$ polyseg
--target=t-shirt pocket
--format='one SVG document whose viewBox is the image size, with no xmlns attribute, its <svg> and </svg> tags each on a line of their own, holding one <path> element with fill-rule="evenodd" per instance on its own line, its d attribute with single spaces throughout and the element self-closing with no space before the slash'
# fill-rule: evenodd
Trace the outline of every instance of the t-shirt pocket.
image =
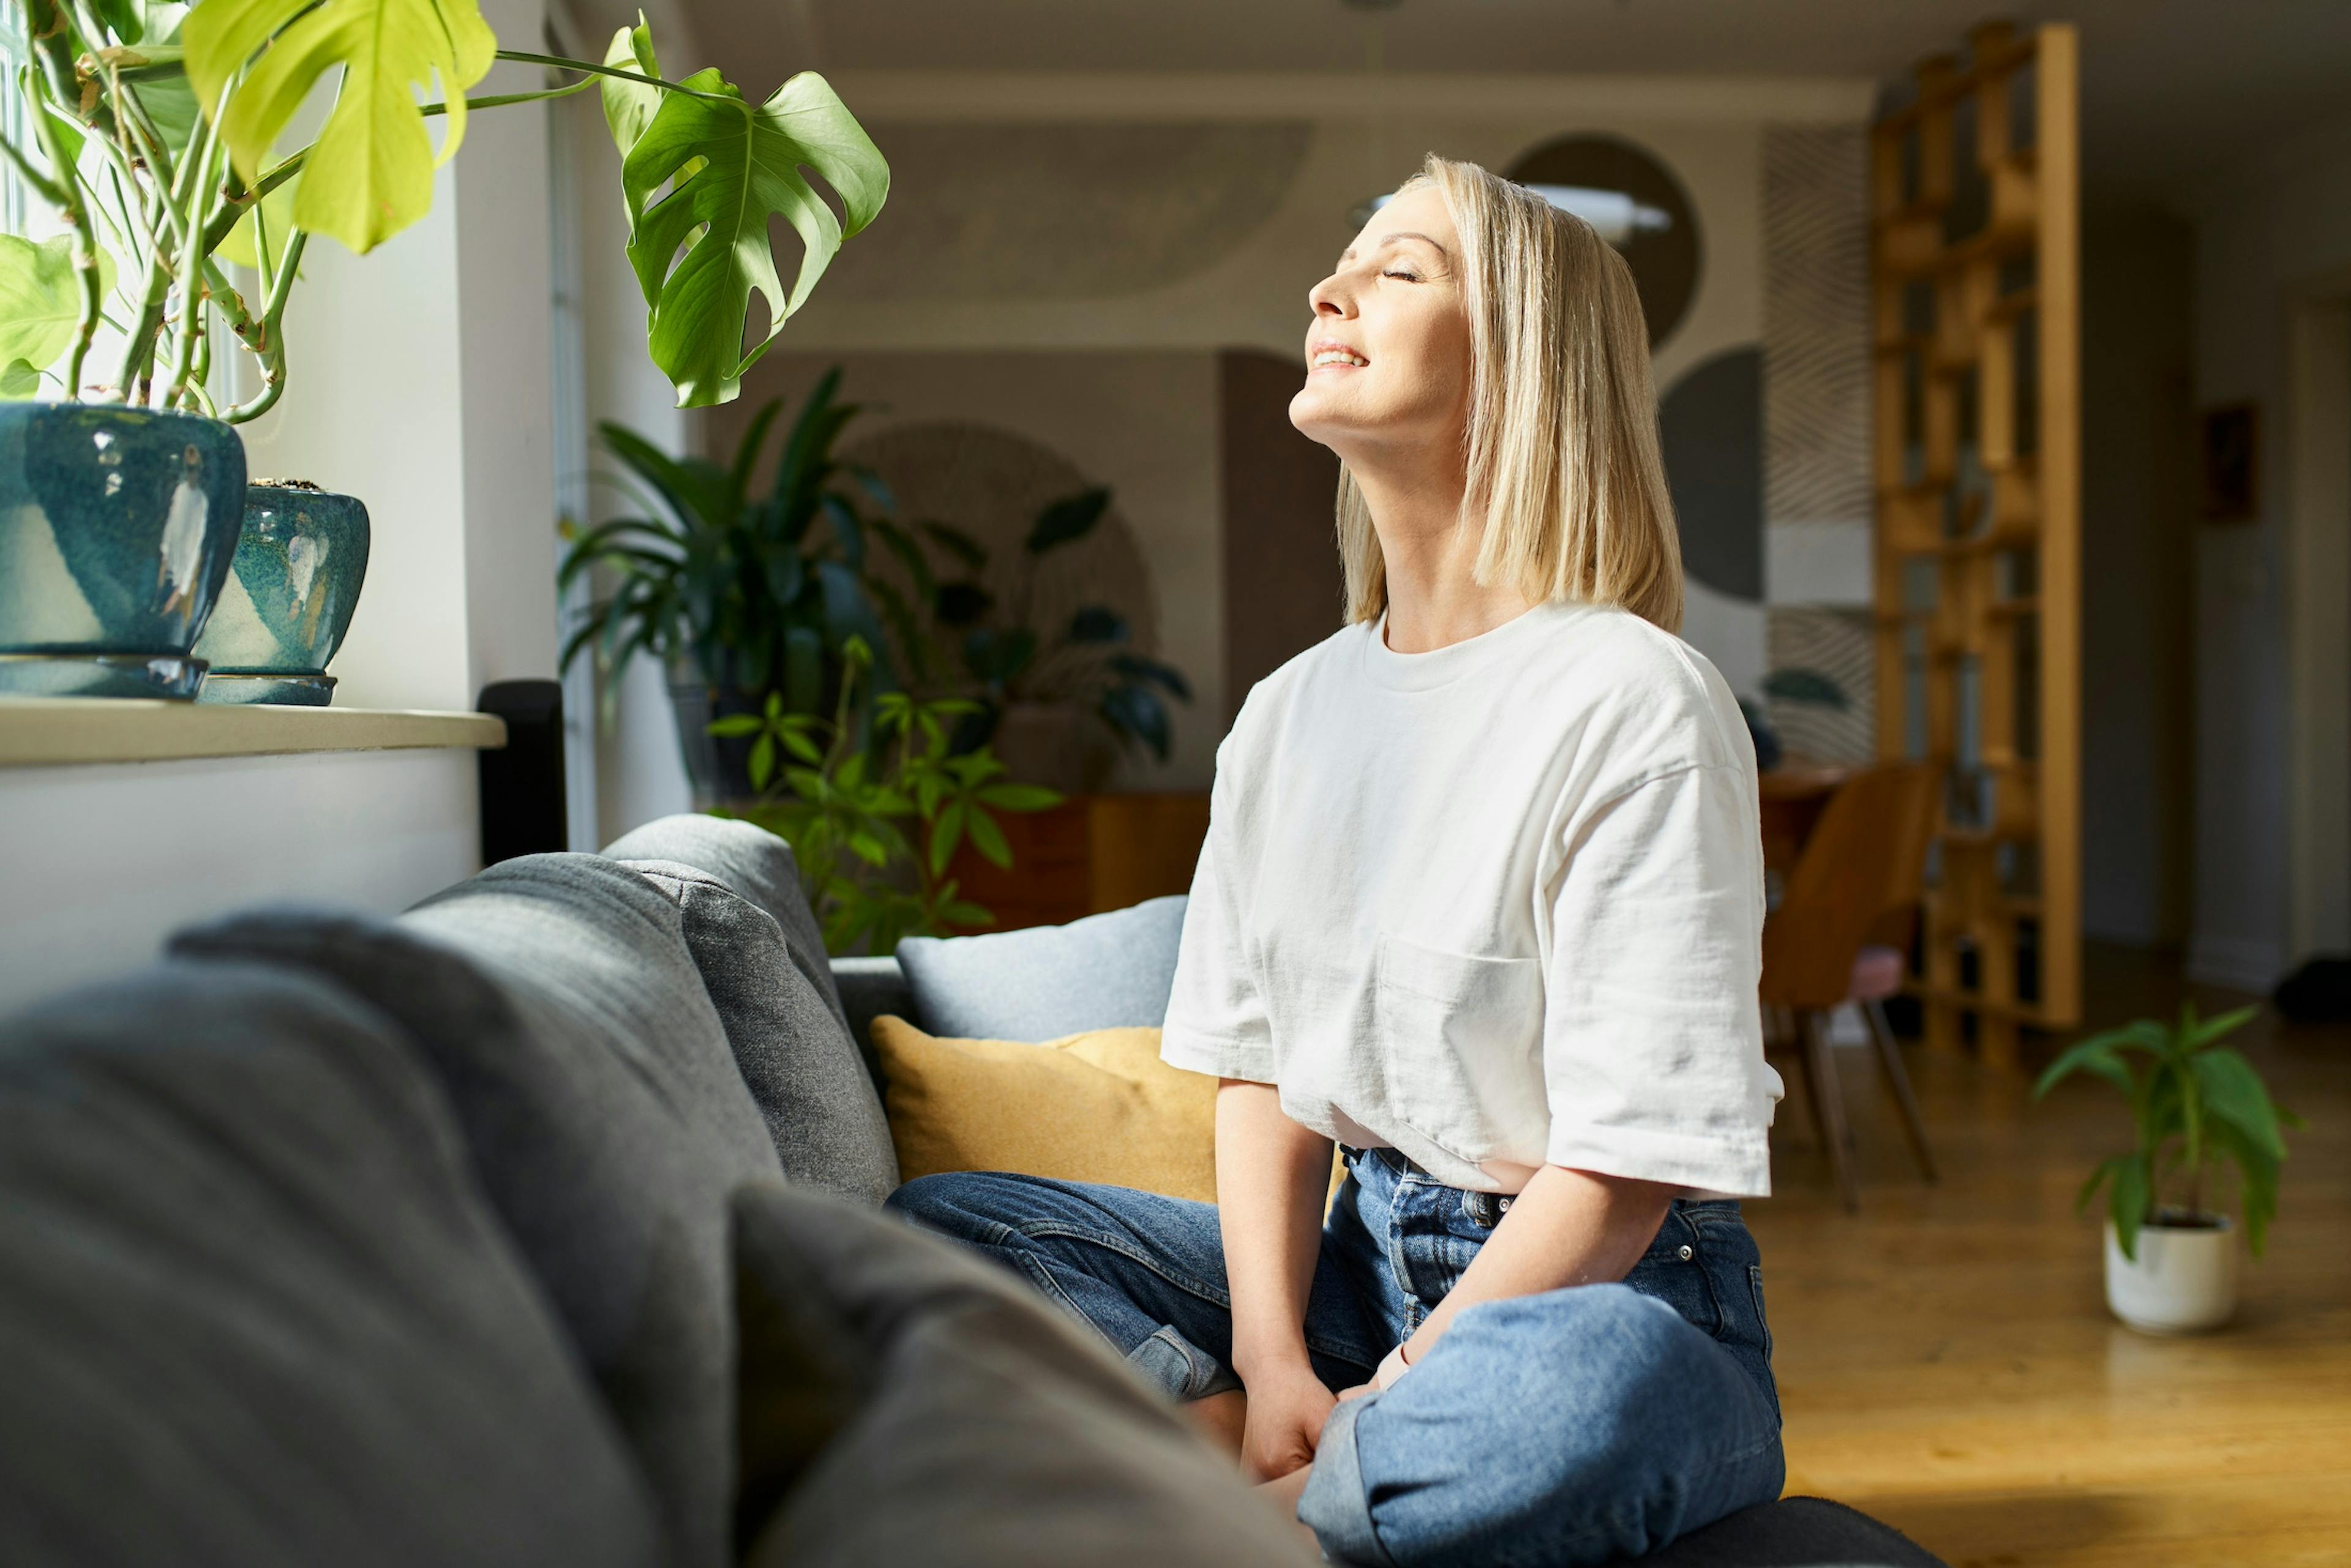
<svg viewBox="0 0 2351 1568">
<path fill-rule="evenodd" d="M 1391 1115 L 1453 1155 L 1473 1164 L 1498 1157 L 1540 1164 L 1550 1122 L 1540 1056 L 1543 996 L 1541 964 L 1535 959 L 1456 954 L 1383 933 L 1377 949 L 1375 1012 Z"/>
</svg>

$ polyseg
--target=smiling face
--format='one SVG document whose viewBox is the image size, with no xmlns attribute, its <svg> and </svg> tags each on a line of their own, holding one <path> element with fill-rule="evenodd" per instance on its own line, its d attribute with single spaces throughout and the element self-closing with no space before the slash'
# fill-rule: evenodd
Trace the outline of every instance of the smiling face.
<svg viewBox="0 0 2351 1568">
<path fill-rule="evenodd" d="M 1346 459 L 1366 458 L 1383 451 L 1418 446 L 1451 454 L 1461 452 L 1472 387 L 1471 343 L 1460 241 L 1439 191 L 1425 185 L 1395 198 L 1374 214 L 1328 277 L 1309 292 L 1313 319 L 1305 338 L 1306 380 L 1289 408 L 1292 425 Z"/>
</svg>

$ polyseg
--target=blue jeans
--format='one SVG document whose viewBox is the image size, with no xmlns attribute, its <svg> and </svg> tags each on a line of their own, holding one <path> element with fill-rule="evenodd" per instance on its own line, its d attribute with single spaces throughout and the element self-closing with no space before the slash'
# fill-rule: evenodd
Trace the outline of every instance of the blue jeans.
<svg viewBox="0 0 2351 1568">
<path fill-rule="evenodd" d="M 1583 1286 L 1477 1305 L 1461 1312 L 1435 1348 L 1390 1389 L 1339 1405 L 1328 1419 L 1298 1512 L 1333 1559 L 1381 1568 L 1564 1568 L 1641 1554 L 1739 1509 L 1778 1497 L 1785 1474 L 1757 1249 L 1732 1201 L 1675 1201 L 1648 1250 L 1623 1283 Z M 888 1202 L 925 1226 L 987 1251 L 1091 1322 L 1142 1375 L 1185 1400 L 1240 1386 L 1230 1368 L 1230 1303 L 1215 1206 L 1114 1187 L 973 1172 L 920 1177 Z M 1361 1384 L 1457 1283 L 1500 1216 L 1492 1197 L 1445 1186 L 1390 1150 L 1349 1152 L 1350 1174 L 1328 1217 L 1303 1329 L 1315 1372 L 1334 1390 Z"/>
</svg>

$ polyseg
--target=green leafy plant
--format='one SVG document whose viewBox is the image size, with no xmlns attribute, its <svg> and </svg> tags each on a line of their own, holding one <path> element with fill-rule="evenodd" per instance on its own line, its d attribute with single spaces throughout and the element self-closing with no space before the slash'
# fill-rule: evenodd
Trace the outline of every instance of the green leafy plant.
<svg viewBox="0 0 2351 1568">
<path fill-rule="evenodd" d="M 903 936 L 993 924 L 990 912 L 959 896 L 958 882 L 945 873 L 965 839 L 999 868 L 1011 866 L 1012 850 L 992 811 L 1028 812 L 1052 807 L 1062 798 L 1049 789 L 1005 780 L 1002 765 L 985 747 L 959 755 L 950 753 L 946 726 L 977 706 L 967 698 L 919 701 L 896 691 L 878 695 L 870 747 L 860 745 L 852 714 L 855 688 L 873 664 L 873 652 L 862 637 L 852 637 L 845 646 L 847 674 L 831 719 L 790 712 L 773 695 L 761 712 L 720 718 L 709 726 L 713 736 L 752 739 L 749 770 L 762 799 L 741 815 L 786 839 L 793 847 L 808 896 L 822 925 L 827 948 L 838 955 L 869 943 L 871 951 L 888 953 Z"/>
<path fill-rule="evenodd" d="M 0 137 L 0 152 L 65 227 L 57 241 L 0 246 L 0 395 L 34 396 L 46 378 L 71 398 L 206 413 L 240 423 L 272 407 L 285 384 L 285 310 L 310 234 L 325 235 L 362 254 L 419 220 L 430 207 L 434 167 L 459 152 L 470 110 L 552 99 L 601 85 L 622 164 L 632 257 L 648 308 L 648 349 L 688 406 L 727 401 L 847 239 L 874 219 L 888 192 L 887 163 L 822 78 L 802 72 L 756 105 L 713 69 L 676 81 L 662 78 L 645 25 L 620 30 L 603 64 L 503 49 L 471 0 L 6 0 L 8 22 L 27 61 L 15 75 L 33 132 L 30 148 Z M 259 369 L 260 391 L 235 407 L 214 408 L 208 388 L 213 321 L 224 322 Z M 537 92 L 466 97 L 499 58 L 579 77 Z M 338 86 L 317 137 L 281 157 L 276 149 L 313 88 L 331 73 Z M 766 224 L 778 214 L 799 233 L 804 249 L 792 289 L 780 286 Z M 110 377 L 91 382 L 85 370 L 102 323 L 120 336 L 122 354 Z M 766 302 L 765 333 L 745 348 L 751 294 Z M 259 285 L 250 298 L 232 281 L 231 264 L 253 268 Z M 801 171 L 820 175 L 841 204 L 837 214 Z M 425 122 L 447 120 L 436 151 Z"/>
<path fill-rule="evenodd" d="M 2140 1228 L 2175 1212 L 2192 1223 L 2210 1223 L 2210 1178 L 2232 1165 L 2241 1183 L 2248 1243 L 2258 1257 L 2276 1210 L 2280 1167 L 2287 1154 L 2282 1129 L 2301 1126 L 2299 1119 L 2273 1105 L 2258 1071 L 2242 1053 L 2220 1043 L 2259 1012 L 2258 1007 L 2242 1008 L 2206 1021 L 2187 1003 L 2176 1026 L 2145 1019 L 2076 1043 L 2055 1058 L 2033 1088 L 2035 1101 L 2075 1071 L 2090 1072 L 2116 1085 L 2129 1103 L 2137 1136 L 2134 1150 L 2102 1162 L 2077 1195 L 2076 1209 L 2084 1208 L 2104 1185 L 2120 1248 L 2133 1260 Z M 2129 1056 L 2145 1056 L 2144 1071 L 2134 1071 Z"/>
<path fill-rule="evenodd" d="M 1043 507 L 1023 541 L 1020 569 L 1003 606 L 978 580 L 989 559 L 986 549 L 966 533 L 938 522 L 923 524 L 925 533 L 961 561 L 967 575 L 936 585 L 930 595 L 934 617 L 956 641 L 964 667 L 981 694 L 982 706 L 965 738 L 982 739 L 992 733 L 1004 707 L 1014 701 L 1073 702 L 1092 711 L 1123 745 L 1144 744 L 1163 762 L 1170 753 L 1171 724 L 1162 693 L 1188 703 L 1192 692 L 1181 671 L 1128 649 L 1133 629 L 1126 618 L 1106 605 L 1084 604 L 1050 641 L 1034 625 L 1032 612 L 1035 576 L 1039 561 L 1092 534 L 1107 512 L 1113 492 L 1094 486 Z"/>
<path fill-rule="evenodd" d="M 819 714 L 831 707 L 842 685 L 846 643 L 862 637 L 871 650 L 885 646 L 873 599 L 896 593 L 866 572 L 870 539 L 902 556 L 920 551 L 911 536 L 884 514 L 889 495 L 871 471 L 838 462 L 831 449 L 860 406 L 836 399 L 841 373 L 837 367 L 820 379 L 783 438 L 773 479 L 763 496 L 752 493 L 751 478 L 783 404 L 780 399 L 760 409 L 726 465 L 695 456 L 671 457 L 621 424 L 607 423 L 599 431 L 604 446 L 626 472 L 610 478 L 643 510 L 585 530 L 565 524 L 569 543 L 558 576 L 564 587 L 594 566 L 610 568 L 611 591 L 593 604 L 562 651 L 565 666 L 593 646 L 610 669 L 642 653 L 693 667 L 708 685 L 758 707 L 771 693 L 789 715 Z M 886 693 L 900 685 L 888 661 L 878 656 L 872 685 Z"/>
</svg>

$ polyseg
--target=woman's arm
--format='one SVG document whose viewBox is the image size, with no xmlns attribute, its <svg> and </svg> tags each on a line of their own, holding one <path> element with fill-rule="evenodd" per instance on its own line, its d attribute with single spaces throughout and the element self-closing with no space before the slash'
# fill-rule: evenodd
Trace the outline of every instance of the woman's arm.
<svg viewBox="0 0 2351 1568">
<path fill-rule="evenodd" d="M 1321 1239 L 1323 1202 L 1330 1178 L 1332 1143 L 1291 1121 L 1280 1109 L 1278 1089 L 1270 1084 L 1229 1079 L 1220 1081 L 1216 1116 L 1217 1188 L 1232 1312 L 1232 1365 L 1249 1395 L 1242 1458 L 1254 1475 L 1270 1479 L 1311 1462 L 1321 1427 L 1335 1398 L 1309 1364 L 1303 1324 Z"/>
<path fill-rule="evenodd" d="M 1621 1281 L 1631 1271 L 1656 1236 L 1677 1187 L 1546 1165 L 1531 1178 L 1456 1286 L 1402 1347 L 1405 1364 L 1417 1363 L 1438 1342 L 1461 1311 L 1479 1303 L 1582 1284 Z"/>
</svg>

